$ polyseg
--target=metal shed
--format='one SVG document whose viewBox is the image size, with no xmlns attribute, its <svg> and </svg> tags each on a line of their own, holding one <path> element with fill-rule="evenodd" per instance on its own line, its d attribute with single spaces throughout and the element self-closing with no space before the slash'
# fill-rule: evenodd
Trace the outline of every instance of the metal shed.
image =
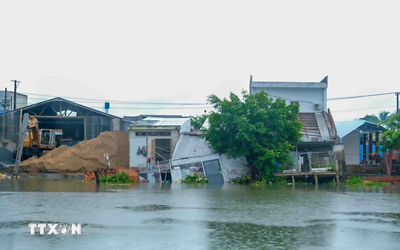
<svg viewBox="0 0 400 250">
<path fill-rule="evenodd" d="M 57 97 L 5 113 L 0 115 L 0 139 L 2 144 L 0 146 L 5 147 L 11 150 L 15 149 L 19 138 L 19 132 L 23 114 L 28 113 L 35 116 L 39 121 L 39 128 L 55 129 L 61 131 L 63 139 L 69 142 L 69 146 L 83 140 L 88 140 L 97 137 L 101 132 L 108 131 L 119 130 L 119 124 L 120 118 L 116 116 L 106 113 L 97 110 L 59 97 Z"/>
</svg>

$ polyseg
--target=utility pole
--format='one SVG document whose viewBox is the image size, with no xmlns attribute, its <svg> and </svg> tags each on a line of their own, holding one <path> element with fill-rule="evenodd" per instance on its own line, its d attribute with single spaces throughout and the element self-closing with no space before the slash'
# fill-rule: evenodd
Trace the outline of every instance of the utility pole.
<svg viewBox="0 0 400 250">
<path fill-rule="evenodd" d="M 396 114 L 399 114 L 399 92 L 396 92 Z"/>
<path fill-rule="evenodd" d="M 5 88 L 5 94 L 4 103 L 3 107 L 5 112 L 7 112 L 6 108 L 7 110 L 7 88 Z"/>
<path fill-rule="evenodd" d="M 17 82 L 19 86 L 20 81 L 16 80 L 12 80 L 10 81 L 14 82 L 14 105 L 13 110 L 17 109 L 16 108 L 17 92 L 17 86 L 18 88 L 17 84 Z"/>
</svg>

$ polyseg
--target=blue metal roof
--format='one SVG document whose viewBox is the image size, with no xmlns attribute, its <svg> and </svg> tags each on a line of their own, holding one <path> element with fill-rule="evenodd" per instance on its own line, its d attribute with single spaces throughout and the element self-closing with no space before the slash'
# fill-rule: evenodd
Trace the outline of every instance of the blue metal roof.
<svg viewBox="0 0 400 250">
<path fill-rule="evenodd" d="M 361 130 L 361 132 L 367 132 L 384 131 L 385 129 L 377 124 L 360 119 L 354 119 L 354 120 L 343 122 L 336 124 L 338 138 L 342 138 L 344 137 L 353 131 L 357 129 Z"/>
</svg>

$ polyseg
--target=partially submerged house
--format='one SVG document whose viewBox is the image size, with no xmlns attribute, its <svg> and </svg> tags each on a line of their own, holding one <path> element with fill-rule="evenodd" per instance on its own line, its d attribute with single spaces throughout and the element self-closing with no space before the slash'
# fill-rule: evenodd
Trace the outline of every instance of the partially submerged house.
<svg viewBox="0 0 400 250">
<path fill-rule="evenodd" d="M 336 127 L 332 116 L 327 106 L 327 85 L 328 78 L 326 77 L 320 82 L 259 82 L 253 81 L 251 76 L 250 85 L 250 94 L 254 94 L 261 91 L 266 91 L 272 98 L 281 98 L 286 100 L 287 104 L 294 103 L 301 105 L 298 120 L 302 122 L 304 126 L 301 131 L 303 136 L 300 142 L 293 142 L 295 150 L 291 153 L 294 159 L 293 164 L 288 168 L 292 171 L 300 172 L 303 171 L 308 172 L 313 168 L 325 169 L 336 168 L 336 162 L 335 153 L 333 149 L 336 141 Z M 245 176 L 248 170 L 246 159 L 230 159 L 223 154 L 219 154 L 213 150 L 205 139 L 200 138 L 198 133 L 183 133 L 177 144 L 175 153 L 172 158 L 172 181 L 178 181 L 184 179 L 188 175 L 197 172 L 205 176 L 212 182 L 227 182 Z M 202 127 L 208 128 L 208 119 Z"/>
<path fill-rule="evenodd" d="M 344 147 L 345 156 L 345 160 L 347 165 L 357 165 L 361 163 L 371 163 L 369 164 L 380 163 L 378 155 L 373 157 L 373 154 L 378 153 L 379 155 L 379 149 L 377 146 L 381 133 L 385 131 L 385 128 L 377 124 L 360 119 L 356 119 L 354 120 L 338 123 L 337 128 L 337 134 L 340 141 Z M 383 153 L 380 153 L 381 158 Z"/>
<path fill-rule="evenodd" d="M 238 178 L 245 176 L 247 172 L 246 164 L 246 160 L 241 158 L 234 159 L 230 158 L 223 154 L 218 154 L 215 150 L 211 148 L 209 144 L 205 139 L 200 137 L 200 133 L 190 132 L 192 133 L 182 133 L 176 146 L 176 148 L 171 161 L 172 168 L 171 175 L 173 182 L 179 182 L 185 179 L 187 175 L 191 175 L 195 172 L 199 174 L 202 177 L 206 177 L 210 183 L 220 183 L 229 182 Z"/>
<path fill-rule="evenodd" d="M 298 120 L 304 124 L 301 132 L 303 135 L 301 142 L 293 142 L 296 150 L 291 153 L 294 160 L 291 169 L 298 171 L 310 171 L 314 168 L 334 168 L 336 163 L 335 154 L 333 148 L 336 141 L 336 127 L 331 113 L 327 106 L 328 75 L 321 82 L 283 82 L 253 81 L 253 76 L 250 76 L 250 94 L 255 94 L 262 91 L 266 92 L 271 97 L 275 99 L 280 98 L 286 101 L 288 105 L 293 103 L 299 105 L 300 110 Z"/>
</svg>

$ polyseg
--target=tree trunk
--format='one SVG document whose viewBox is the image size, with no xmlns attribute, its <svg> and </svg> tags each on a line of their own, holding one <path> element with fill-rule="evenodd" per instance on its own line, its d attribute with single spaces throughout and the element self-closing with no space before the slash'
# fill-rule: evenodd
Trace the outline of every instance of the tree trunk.
<svg viewBox="0 0 400 250">
<path fill-rule="evenodd" d="M 247 161 L 249 165 L 249 169 L 250 175 L 253 181 L 257 181 L 260 180 L 260 172 L 258 168 L 254 165 L 252 159 L 251 161 L 250 157 L 246 157 L 247 159 Z"/>
</svg>

